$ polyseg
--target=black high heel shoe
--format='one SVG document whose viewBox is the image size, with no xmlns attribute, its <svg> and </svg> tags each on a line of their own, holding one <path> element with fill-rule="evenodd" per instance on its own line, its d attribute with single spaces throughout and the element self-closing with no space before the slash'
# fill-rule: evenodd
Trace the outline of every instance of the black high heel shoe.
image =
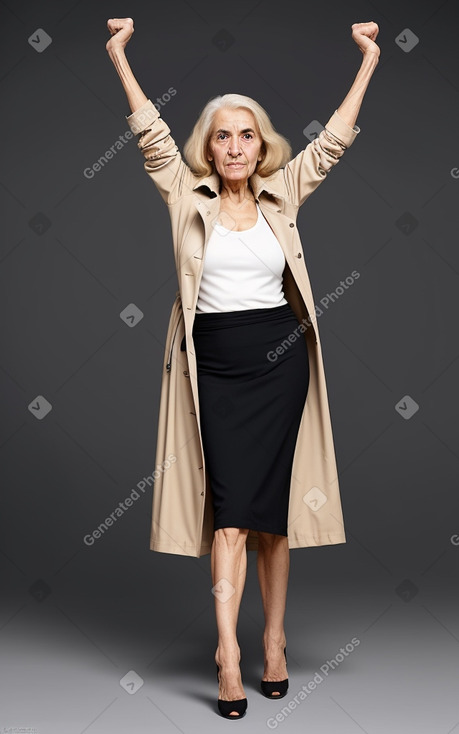
<svg viewBox="0 0 459 734">
<path fill-rule="evenodd" d="M 287 679 L 280 681 L 267 681 L 261 680 L 261 690 L 264 696 L 271 699 L 279 699 L 285 696 L 287 692 L 289 683 L 288 677 Z M 284 647 L 284 655 L 287 663 L 286 647 Z M 275 691 L 279 693 L 277 695 L 273 695 Z"/>
<path fill-rule="evenodd" d="M 242 718 L 245 714 L 247 709 L 247 698 L 239 699 L 231 701 L 224 700 L 219 698 L 217 703 L 220 714 L 225 718 L 238 720 Z M 216 663 L 217 673 L 217 680 L 219 683 L 219 667 Z M 231 715 L 231 711 L 236 711 L 238 715 Z"/>
</svg>

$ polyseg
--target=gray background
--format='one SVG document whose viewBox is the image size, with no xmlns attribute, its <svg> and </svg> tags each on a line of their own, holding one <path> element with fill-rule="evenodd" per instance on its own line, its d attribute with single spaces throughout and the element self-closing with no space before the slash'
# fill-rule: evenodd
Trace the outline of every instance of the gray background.
<svg viewBox="0 0 459 734">
<path fill-rule="evenodd" d="M 453 1 L 327 3 L 179 0 L 166 3 L 12 2 L 1 2 L 2 164 L 0 178 L 4 234 L 1 244 L 2 355 L 1 492 L 0 730 L 75 734 L 115 732 L 195 732 L 223 730 L 228 724 L 216 714 L 215 624 L 209 555 L 198 559 L 149 551 L 151 488 L 90 548 L 83 541 L 154 468 L 162 357 L 170 309 L 177 289 L 167 209 L 145 172 L 134 137 L 90 180 L 82 174 L 126 131 L 127 99 L 105 49 L 109 16 L 133 16 L 136 28 L 126 54 L 146 95 L 154 101 L 173 86 L 178 93 L 160 110 L 180 148 L 208 98 L 233 90 L 256 98 L 268 111 L 276 128 L 290 139 L 295 155 L 309 142 L 302 132 L 314 119 L 324 124 L 346 95 L 362 60 L 351 34 L 352 22 L 377 21 L 381 56 L 356 123 L 362 128 L 353 146 L 301 209 L 298 222 L 316 305 L 356 268 L 361 277 L 319 316 L 347 539 L 347 544 L 292 551 L 286 627 L 290 690 L 281 703 L 261 697 L 263 613 L 252 552 L 238 625 L 242 675 L 250 707 L 238 730 L 269 732 L 276 714 L 284 710 L 279 732 L 445 734 L 459 731 L 457 573 L 459 555 L 457 389 L 459 347 L 457 339 L 459 255 L 457 245 L 459 90 L 458 5 Z M 291 698 L 356 637 L 359 642 L 295 709 Z M 119 315 L 132 302 L 145 316 L 133 329 Z M 408 27 L 420 40 L 409 53 L 402 50 L 396 39 Z M 40 54 L 28 40 L 40 28 L 53 40 Z M 132 670 L 144 681 L 133 695 L 119 683 Z M 408 395 L 420 408 L 407 420 L 396 407 Z M 39 421 L 31 408 L 42 395 L 53 408 Z"/>
</svg>

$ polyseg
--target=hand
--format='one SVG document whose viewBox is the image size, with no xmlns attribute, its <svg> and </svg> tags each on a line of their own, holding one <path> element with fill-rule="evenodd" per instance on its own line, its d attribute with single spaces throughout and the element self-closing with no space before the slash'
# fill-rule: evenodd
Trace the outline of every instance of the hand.
<svg viewBox="0 0 459 734">
<path fill-rule="evenodd" d="M 371 53 L 376 54 L 379 59 L 380 49 L 375 40 L 379 31 L 379 27 L 374 21 L 370 22 L 356 23 L 352 24 L 352 38 L 357 44 L 364 55 Z"/>
<path fill-rule="evenodd" d="M 134 31 L 134 23 L 132 18 L 112 18 L 107 21 L 107 26 L 112 37 L 108 41 L 106 44 L 106 50 L 109 51 L 117 49 L 124 49 L 131 37 Z"/>
</svg>

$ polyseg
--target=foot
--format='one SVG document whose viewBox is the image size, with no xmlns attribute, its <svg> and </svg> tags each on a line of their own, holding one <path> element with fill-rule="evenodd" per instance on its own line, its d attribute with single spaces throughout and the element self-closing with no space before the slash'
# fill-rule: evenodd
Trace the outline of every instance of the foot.
<svg viewBox="0 0 459 734">
<path fill-rule="evenodd" d="M 263 681 L 270 681 L 274 682 L 283 681 L 288 678 L 288 674 L 286 661 L 284 653 L 284 649 L 286 645 L 285 635 L 281 640 L 275 640 L 271 638 L 263 638 L 264 654 L 264 672 L 262 678 Z M 281 691 L 273 691 L 270 695 L 275 696 L 281 695 Z"/>
<path fill-rule="evenodd" d="M 232 701 L 239 700 L 247 698 L 243 687 L 239 663 L 240 661 L 240 651 L 237 646 L 231 650 L 225 650 L 218 646 L 215 656 L 215 661 L 219 669 L 219 688 L 218 699 L 225 701 Z M 240 717 L 240 713 L 236 710 L 229 712 L 231 716 Z"/>
</svg>

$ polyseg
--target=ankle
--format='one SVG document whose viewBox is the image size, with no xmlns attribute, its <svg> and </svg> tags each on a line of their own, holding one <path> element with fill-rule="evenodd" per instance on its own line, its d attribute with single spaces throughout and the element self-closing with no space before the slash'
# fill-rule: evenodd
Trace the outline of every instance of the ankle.
<svg viewBox="0 0 459 734">
<path fill-rule="evenodd" d="M 238 666 L 241 658 L 240 648 L 237 641 L 231 643 L 227 642 L 218 644 L 215 654 L 215 660 L 218 665 L 233 666 Z"/>
<path fill-rule="evenodd" d="M 284 647 L 286 647 L 286 637 L 284 632 L 277 632 L 279 631 L 270 633 L 266 631 L 263 636 L 263 645 L 265 649 L 279 648 L 283 650 Z"/>
</svg>

